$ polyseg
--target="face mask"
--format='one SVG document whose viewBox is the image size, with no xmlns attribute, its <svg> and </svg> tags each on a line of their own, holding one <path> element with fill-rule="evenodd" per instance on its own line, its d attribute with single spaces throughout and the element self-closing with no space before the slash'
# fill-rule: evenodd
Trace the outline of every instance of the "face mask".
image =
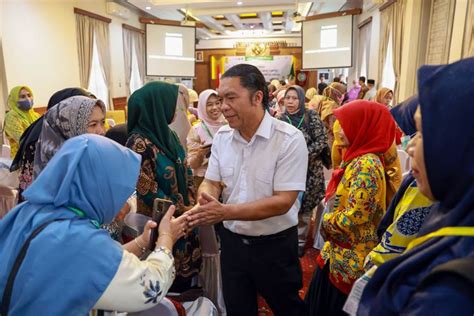
<svg viewBox="0 0 474 316">
<path fill-rule="evenodd" d="M 17 102 L 19 110 L 27 111 L 32 108 L 33 104 L 33 100 L 29 101 L 31 100 L 25 99 L 27 100 L 22 100 Z"/>
</svg>

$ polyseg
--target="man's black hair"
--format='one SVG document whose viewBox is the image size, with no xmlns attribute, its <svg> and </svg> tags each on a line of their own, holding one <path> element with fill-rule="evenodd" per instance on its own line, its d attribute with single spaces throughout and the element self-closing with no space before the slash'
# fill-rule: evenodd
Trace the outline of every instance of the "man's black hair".
<svg viewBox="0 0 474 316">
<path fill-rule="evenodd" d="M 366 81 L 366 77 L 364 76 L 360 76 L 359 79 L 360 82 L 361 80 L 364 84 Z"/>
<path fill-rule="evenodd" d="M 221 77 L 221 79 L 233 77 L 239 77 L 241 85 L 248 90 L 251 91 L 251 95 L 258 91 L 262 91 L 263 95 L 262 104 L 265 110 L 267 109 L 269 104 L 269 100 L 267 84 L 263 75 L 258 68 L 252 65 L 248 64 L 239 64 L 232 67 L 225 72 Z"/>
</svg>

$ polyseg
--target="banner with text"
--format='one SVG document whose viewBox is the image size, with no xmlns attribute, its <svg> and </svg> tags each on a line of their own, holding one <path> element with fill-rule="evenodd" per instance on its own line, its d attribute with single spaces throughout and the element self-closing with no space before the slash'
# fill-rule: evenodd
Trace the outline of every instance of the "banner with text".
<svg viewBox="0 0 474 316">
<path fill-rule="evenodd" d="M 230 56 L 225 58 L 224 66 L 226 70 L 238 64 L 250 64 L 256 66 L 262 73 L 267 81 L 274 79 L 286 79 L 290 73 L 293 57 L 290 55 L 285 55 L 281 56 L 262 56 L 256 57 L 234 56 Z"/>
</svg>

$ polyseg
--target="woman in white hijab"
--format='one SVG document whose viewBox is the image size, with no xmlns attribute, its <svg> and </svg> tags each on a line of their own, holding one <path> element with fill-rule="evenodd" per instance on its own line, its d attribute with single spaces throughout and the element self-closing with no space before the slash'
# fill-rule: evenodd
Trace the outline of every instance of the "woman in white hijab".
<svg viewBox="0 0 474 316">
<path fill-rule="evenodd" d="M 211 152 L 211 147 L 214 136 L 217 132 L 226 122 L 221 111 L 221 101 L 215 90 L 207 89 L 202 92 L 199 96 L 198 105 L 198 115 L 201 121 L 191 128 L 187 137 L 188 162 L 193 171 L 194 181 L 196 188 L 198 188 L 204 177 L 207 168 L 209 156 Z"/>
</svg>

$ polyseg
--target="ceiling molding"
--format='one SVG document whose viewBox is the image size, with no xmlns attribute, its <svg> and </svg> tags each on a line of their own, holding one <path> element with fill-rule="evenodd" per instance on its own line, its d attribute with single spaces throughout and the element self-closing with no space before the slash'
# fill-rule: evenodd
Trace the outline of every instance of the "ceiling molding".
<svg viewBox="0 0 474 316">
<path fill-rule="evenodd" d="M 306 17 L 306 20 L 304 21 L 310 21 L 315 20 L 328 18 L 341 16 L 352 15 L 358 15 L 362 13 L 362 9 L 360 8 L 355 8 L 357 9 L 353 9 L 341 11 L 327 13 L 315 15 Z"/>
</svg>

